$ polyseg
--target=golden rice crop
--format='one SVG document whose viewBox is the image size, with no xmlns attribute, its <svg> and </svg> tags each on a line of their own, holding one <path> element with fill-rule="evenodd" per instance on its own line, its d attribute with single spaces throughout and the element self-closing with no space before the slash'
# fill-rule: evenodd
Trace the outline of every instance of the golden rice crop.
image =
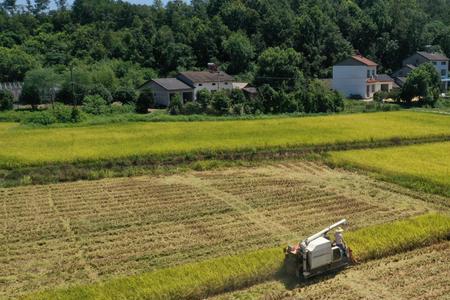
<svg viewBox="0 0 450 300">
<path fill-rule="evenodd" d="M 330 153 L 330 162 L 340 166 L 361 168 L 370 171 L 375 172 L 378 177 L 402 184 L 410 188 L 414 188 L 428 192 L 435 192 L 446 196 L 450 196 L 450 142 L 419 145 L 377 149 L 355 150 Z"/>
<path fill-rule="evenodd" d="M 157 156 L 186 155 L 199 153 L 264 150 L 323 145 L 332 145 L 337 143 L 370 142 L 393 139 L 450 136 L 450 116 L 401 111 L 381 113 L 325 116 L 315 117 L 235 121 L 197 122 L 108 124 L 99 126 L 64 128 L 24 128 L 12 123 L 0 123 L 0 166 L 13 167 L 58 162 L 95 161 L 148 155 Z"/>
</svg>

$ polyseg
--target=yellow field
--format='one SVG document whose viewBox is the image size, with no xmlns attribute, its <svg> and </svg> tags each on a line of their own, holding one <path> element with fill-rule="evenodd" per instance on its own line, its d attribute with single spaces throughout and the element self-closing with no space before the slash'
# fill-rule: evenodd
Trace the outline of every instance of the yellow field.
<svg viewBox="0 0 450 300">
<path fill-rule="evenodd" d="M 276 164 L 264 167 L 192 173 L 162 177 L 125 178 L 41 186 L 0 189 L 0 217 L 5 226 L 0 236 L 0 296 L 12 297 L 28 292 L 70 284 L 94 282 L 112 277 L 136 274 L 165 267 L 275 246 L 298 240 L 345 216 L 351 221 L 351 229 L 382 223 L 435 210 L 432 205 L 400 193 L 381 189 L 377 182 L 362 176 L 332 170 L 318 164 L 296 162 Z"/>
<path fill-rule="evenodd" d="M 148 123 L 113 124 L 87 127 L 57 128 L 24 128 L 12 123 L 0 123 L 0 166 L 18 166 L 57 162 L 73 162 L 79 160 L 102 160 L 133 156 L 156 155 L 160 156 L 194 154 L 198 152 L 230 151 L 286 148 L 323 145 L 330 145 L 338 143 L 369 142 L 399 138 L 417 138 L 450 135 L 450 117 L 444 115 L 401 111 L 382 113 L 325 116 L 317 117 L 291 118 L 239 121 Z"/>
<path fill-rule="evenodd" d="M 332 152 L 330 155 L 331 162 L 338 165 L 356 167 L 376 172 L 383 178 L 389 178 L 399 183 L 403 183 L 412 187 L 416 186 L 427 191 L 436 191 L 442 193 L 443 195 L 450 196 L 450 142 L 437 143 L 409 146 L 378 149 L 357 150 L 338 152 Z"/>
</svg>

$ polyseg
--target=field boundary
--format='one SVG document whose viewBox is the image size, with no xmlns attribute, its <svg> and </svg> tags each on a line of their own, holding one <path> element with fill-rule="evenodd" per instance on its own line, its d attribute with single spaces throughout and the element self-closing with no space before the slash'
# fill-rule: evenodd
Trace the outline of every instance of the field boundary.
<svg viewBox="0 0 450 300">
<path fill-rule="evenodd" d="M 396 137 L 380 140 L 352 141 L 332 144 L 312 145 L 288 145 L 284 147 L 260 148 L 237 150 L 215 151 L 200 151 L 188 153 L 161 155 L 140 155 L 104 160 L 81 160 L 72 162 L 50 163 L 22 166 L 6 166 L 0 167 L 0 187 L 10 187 L 24 185 L 43 184 L 84 180 L 96 180 L 111 177 L 121 177 L 161 173 L 170 173 L 170 169 L 177 169 L 181 168 L 197 170 L 200 162 L 211 161 L 237 162 L 241 161 L 254 162 L 266 160 L 279 160 L 293 158 L 301 158 L 313 154 L 321 154 L 325 152 L 365 149 L 372 149 L 395 146 L 402 146 L 450 141 L 450 135 L 439 135 L 414 138 Z M 216 164 L 206 164 L 206 168 L 215 168 Z"/>
<path fill-rule="evenodd" d="M 247 287 L 260 282 L 282 276 L 282 269 L 284 257 L 280 247 L 256 251 L 234 256 L 229 256 L 155 271 L 139 275 L 113 279 L 89 285 L 83 285 L 34 293 L 26 296 L 25 299 L 78 299 L 83 298 L 102 299 L 202 299 L 206 297 Z M 371 226 L 347 233 L 347 242 L 353 250 L 355 256 L 362 262 L 385 257 L 431 245 L 450 238 L 450 216 L 441 214 L 428 214 L 420 216 L 378 225 Z M 187 272 L 191 276 L 186 276 Z"/>
</svg>

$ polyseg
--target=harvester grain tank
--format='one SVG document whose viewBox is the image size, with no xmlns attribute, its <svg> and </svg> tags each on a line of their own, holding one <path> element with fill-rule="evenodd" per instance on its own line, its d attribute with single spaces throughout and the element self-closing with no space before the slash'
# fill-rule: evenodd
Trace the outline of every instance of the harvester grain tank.
<svg viewBox="0 0 450 300">
<path fill-rule="evenodd" d="M 305 239 L 295 246 L 288 246 L 285 250 L 285 265 L 287 273 L 291 275 L 295 275 L 301 278 L 306 279 L 322 273 L 348 266 L 352 262 L 351 250 L 344 244 L 333 242 L 328 238 L 327 234 L 331 231 L 347 224 L 347 221 L 344 219 Z"/>
</svg>

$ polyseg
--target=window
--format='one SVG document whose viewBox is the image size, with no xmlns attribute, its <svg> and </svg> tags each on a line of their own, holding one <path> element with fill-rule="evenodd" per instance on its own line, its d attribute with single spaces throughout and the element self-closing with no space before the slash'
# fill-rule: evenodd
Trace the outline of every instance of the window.
<svg viewBox="0 0 450 300">
<path fill-rule="evenodd" d="M 372 93 L 376 92 L 375 91 L 375 85 L 372 85 Z"/>
<path fill-rule="evenodd" d="M 367 70 L 367 78 L 370 78 L 371 76 L 371 71 L 369 70 Z"/>
<path fill-rule="evenodd" d="M 443 61 L 445 62 L 441 62 L 441 66 L 442 64 L 443 66 L 447 65 L 447 62 Z"/>
<path fill-rule="evenodd" d="M 213 86 L 216 86 L 216 83 L 212 83 Z"/>
<path fill-rule="evenodd" d="M 225 82 L 225 85 L 228 85 L 228 82 Z"/>
<path fill-rule="evenodd" d="M 441 76 L 446 77 L 447 75 L 447 70 L 441 70 Z"/>
<path fill-rule="evenodd" d="M 198 84 L 199 87 L 203 86 L 203 84 Z"/>
<path fill-rule="evenodd" d="M 375 76 L 375 72 L 376 74 L 375 70 L 372 70 L 372 76 Z"/>
<path fill-rule="evenodd" d="M 437 63 L 438 62 L 433 62 L 433 66 L 434 64 L 436 67 Z"/>
</svg>

